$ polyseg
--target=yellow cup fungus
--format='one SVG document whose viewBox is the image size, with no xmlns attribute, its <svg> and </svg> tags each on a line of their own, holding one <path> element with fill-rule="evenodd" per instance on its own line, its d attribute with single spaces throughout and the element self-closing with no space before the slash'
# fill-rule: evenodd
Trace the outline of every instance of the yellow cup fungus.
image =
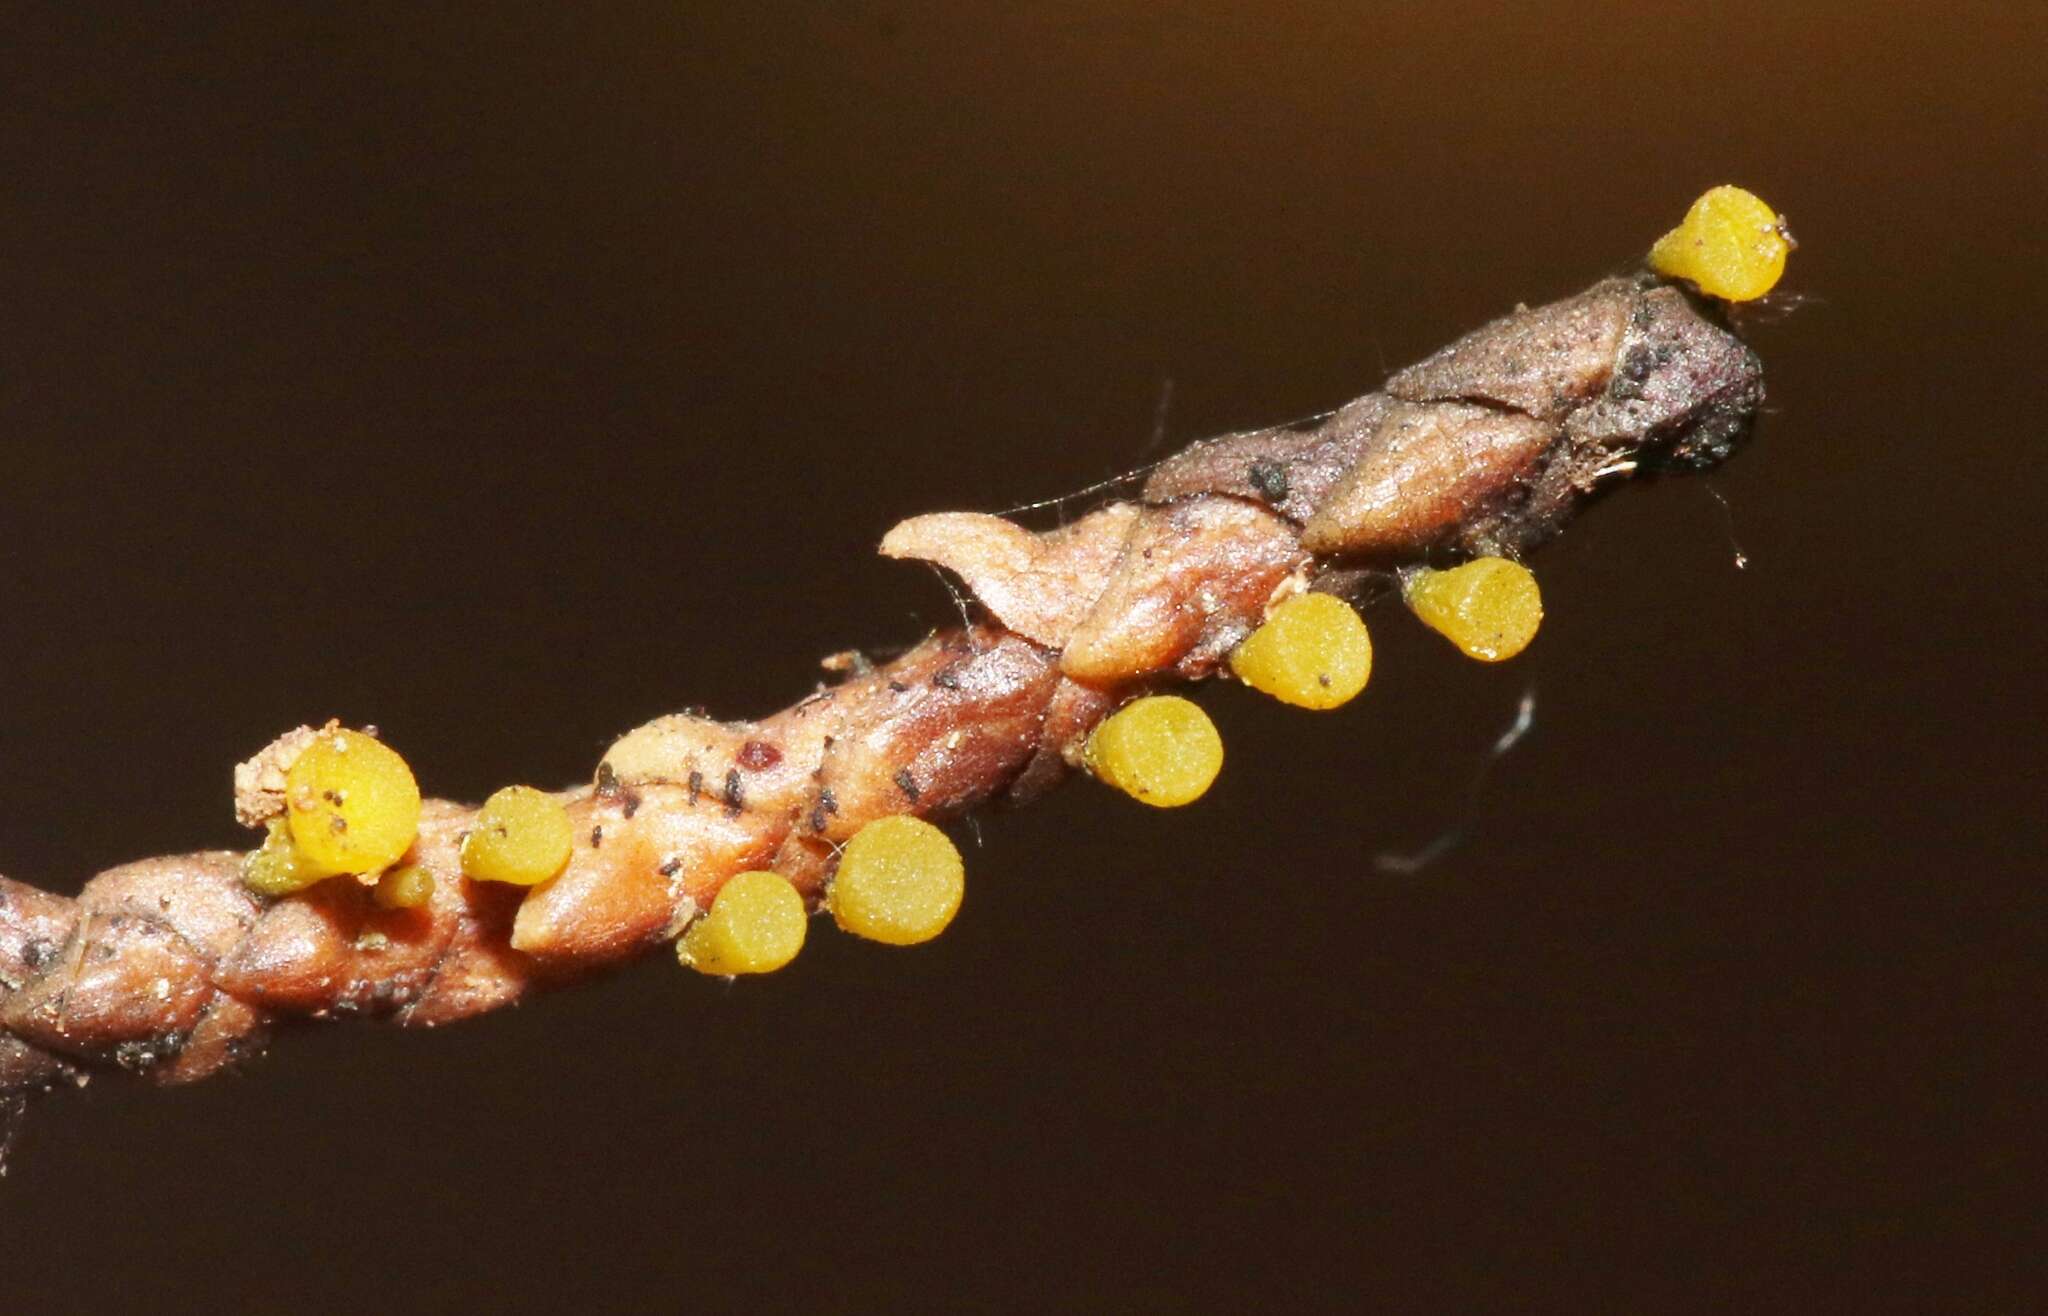
<svg viewBox="0 0 2048 1316">
<path fill-rule="evenodd" d="M 789 881 L 772 871 L 744 871 L 728 879 L 713 899 L 709 913 L 695 922 L 677 943 L 677 956 L 683 965 L 708 975 L 725 976 L 773 972 L 789 963 L 804 945 L 808 915 L 802 896 Z"/>
<path fill-rule="evenodd" d="M 1085 741 L 1083 761 L 1093 775 L 1144 803 L 1160 807 L 1179 807 L 1202 797 L 1223 765 L 1223 745 L 1215 726 L 1199 706 L 1177 695 L 1139 697 L 1104 720 Z"/>
<path fill-rule="evenodd" d="M 388 910 L 418 908 L 424 906 L 432 897 L 436 884 L 432 873 L 422 865 L 415 863 L 392 869 L 382 875 L 372 892 L 373 899 L 378 906 Z"/>
<path fill-rule="evenodd" d="M 484 802 L 474 825 L 462 842 L 461 859 L 464 874 L 472 879 L 532 886 L 556 876 L 566 864 L 573 848 L 573 825 L 564 806 L 555 797 L 530 786 L 509 786 L 494 793 Z"/>
<path fill-rule="evenodd" d="M 376 738 L 356 730 L 324 729 L 299 755 L 286 773 L 286 815 L 299 870 L 314 880 L 342 873 L 373 874 L 398 861 L 414 843 L 422 803 L 418 786 L 404 759 Z"/>
<path fill-rule="evenodd" d="M 911 945 L 930 940 L 944 930 L 956 915 L 964 892 L 964 871 L 960 855 L 945 833 L 928 822 L 906 815 L 891 815 L 867 823 L 846 843 L 828 892 L 827 905 L 840 928 L 868 939 L 892 945 Z"/>
<path fill-rule="evenodd" d="M 1352 606 L 1326 593 L 1306 593 L 1289 598 L 1273 609 L 1264 623 L 1239 645 L 1228 660 L 1234 673 L 1248 685 L 1290 705 L 1315 710 L 1334 709 L 1355 697 L 1368 683 L 1373 653 L 1366 625 Z"/>
<path fill-rule="evenodd" d="M 305 889 L 327 876 L 304 864 L 292 840 L 290 828 L 283 817 L 269 820 L 266 838 L 262 846 L 245 858 L 242 873 L 245 884 L 260 895 L 282 897 Z"/>
<path fill-rule="evenodd" d="M 1656 241 L 1650 252 L 1649 263 L 1659 274 L 1691 281 L 1704 293 L 1731 301 L 1747 301 L 1763 296 L 1780 280 L 1792 244 L 1781 216 L 1755 195 L 1737 187 L 1724 185 L 1710 189 L 1696 200 L 1679 226 Z"/>
<path fill-rule="evenodd" d="M 1533 573 L 1521 564 L 1497 557 L 1484 557 L 1447 570 L 1422 569 L 1403 578 L 1403 596 L 1410 610 L 1427 625 L 1441 633 L 1469 657 L 1490 663 L 1505 660 L 1522 652 L 1537 634 L 1542 618 L 1541 593 Z"/>
</svg>

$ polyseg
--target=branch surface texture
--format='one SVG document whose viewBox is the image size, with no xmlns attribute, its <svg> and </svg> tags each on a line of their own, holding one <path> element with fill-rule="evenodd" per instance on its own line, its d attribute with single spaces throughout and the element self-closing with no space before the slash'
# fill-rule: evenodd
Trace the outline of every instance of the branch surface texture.
<svg viewBox="0 0 2048 1316">
<path fill-rule="evenodd" d="M 432 894 L 416 907 L 385 908 L 360 881 L 329 880 L 277 899 L 257 894 L 244 879 L 244 853 L 207 852 L 142 860 L 94 876 L 75 900 L 0 878 L 0 1099 L 118 1067 L 171 1083 L 202 1078 L 257 1052 L 281 1022 L 361 1015 L 430 1028 L 503 1006 L 674 940 L 737 872 L 779 872 L 814 910 L 826 897 L 842 847 L 864 824 L 895 814 L 942 820 L 984 803 L 1024 802 L 1079 768 L 1089 732 L 1133 697 L 1212 676 L 1277 604 L 1308 591 L 1363 601 L 1419 567 L 1522 555 L 1555 533 L 1591 497 L 1632 474 L 1710 468 L 1745 438 L 1762 395 L 1760 363 L 1726 325 L 1721 304 L 1650 273 L 1598 283 L 1575 297 L 1502 317 L 1319 420 L 1196 442 L 1152 469 L 1140 492 L 1044 534 L 987 514 L 937 514 L 901 522 L 881 542 L 884 555 L 934 563 L 960 578 L 980 606 L 973 624 L 936 633 L 884 666 L 848 654 L 826 663 L 837 679 L 758 723 L 669 715 L 627 734 L 606 753 L 589 786 L 555 795 L 574 824 L 573 852 L 557 877 L 531 887 L 465 878 L 461 848 L 478 810 L 428 799 L 408 861 L 434 878 Z"/>
</svg>

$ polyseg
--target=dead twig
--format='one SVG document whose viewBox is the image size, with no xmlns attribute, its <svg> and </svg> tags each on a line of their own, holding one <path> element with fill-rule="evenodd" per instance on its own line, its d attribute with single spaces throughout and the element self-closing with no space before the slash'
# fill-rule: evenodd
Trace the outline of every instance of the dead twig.
<svg viewBox="0 0 2048 1316">
<path fill-rule="evenodd" d="M 1712 467 L 1745 436 L 1762 396 L 1760 366 L 1711 304 L 1656 276 L 1607 280 L 1566 301 L 1510 314 L 1390 379 L 1385 388 L 1309 422 L 1200 441 L 1154 465 L 1138 491 L 1044 534 L 981 513 L 915 517 L 888 533 L 882 552 L 940 566 L 963 583 L 962 621 L 882 666 L 844 656 L 831 664 L 840 680 L 765 720 L 744 724 L 679 713 L 629 733 L 606 754 L 589 786 L 563 795 L 577 840 L 560 876 L 531 888 L 465 879 L 460 846 L 476 810 L 428 800 L 409 860 L 435 879 L 432 897 L 415 908 L 384 908 L 360 882 L 331 880 L 278 900 L 257 896 L 243 880 L 243 855 L 217 851 L 144 860 L 96 876 L 71 900 L 0 878 L 0 1111 L 24 1093 L 114 1067 L 175 1083 L 204 1077 L 256 1051 L 279 1022 L 360 1014 L 430 1027 L 496 1008 L 673 939 L 741 869 L 772 868 L 817 907 L 844 846 L 865 823 L 897 813 L 948 819 L 986 801 L 1023 802 L 1073 771 L 1090 730 L 1132 695 L 1211 676 L 1279 600 L 1314 589 L 1359 598 L 1382 591 L 1398 570 L 1485 554 L 1520 558 L 1622 477 Z M 256 764 L 249 789 L 277 776 Z"/>
</svg>

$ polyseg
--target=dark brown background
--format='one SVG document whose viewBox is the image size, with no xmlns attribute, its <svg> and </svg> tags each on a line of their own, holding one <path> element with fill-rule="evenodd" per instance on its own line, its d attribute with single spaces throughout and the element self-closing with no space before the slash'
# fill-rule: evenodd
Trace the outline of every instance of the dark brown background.
<svg viewBox="0 0 2048 1316">
<path fill-rule="evenodd" d="M 1757 327 L 1774 410 L 1757 445 L 1718 479 L 1750 568 L 1734 570 L 1728 519 L 1698 481 L 1631 491 L 1542 557 L 1548 629 L 1520 663 L 1481 669 L 1391 613 L 1367 698 L 1317 718 L 1217 689 L 1231 765 L 1200 807 L 1155 815 L 1085 784 L 985 826 L 963 918 L 938 945 L 895 953 L 818 930 L 793 971 L 727 989 L 654 960 L 589 988 L 432 1036 L 361 1027 L 290 1039 L 248 1074 L 169 1094 L 112 1081 L 38 1109 L 0 1191 L 0 1307 L 40 1310 L 1167 1309 L 1513 1306 L 1988 1309 L 2028 1289 L 2027 1016 L 2041 1000 L 2038 641 L 2044 33 L 2022 4 L 967 4 L 848 0 L 808 5 L 230 7 L 52 6 L 7 20 L 0 80 L 0 868 L 65 889 L 128 857 L 243 842 L 229 818 L 226 768 L 284 726 L 330 714 L 380 724 L 437 794 L 581 778 L 612 734 L 684 703 L 752 716 L 807 690 L 820 653 L 911 640 L 950 609 L 930 575 L 868 554 L 895 518 L 1055 495 L 1144 460 L 1164 382 L 1170 441 L 1324 409 L 1494 313 L 1628 265 L 1707 183 L 1742 181 L 1791 215 L 1798 313 Z M 1369 860 L 1453 823 L 1483 749 L 1533 682 L 1537 728 L 1496 774 L 1473 841 L 1418 877 L 1381 876 Z"/>
</svg>

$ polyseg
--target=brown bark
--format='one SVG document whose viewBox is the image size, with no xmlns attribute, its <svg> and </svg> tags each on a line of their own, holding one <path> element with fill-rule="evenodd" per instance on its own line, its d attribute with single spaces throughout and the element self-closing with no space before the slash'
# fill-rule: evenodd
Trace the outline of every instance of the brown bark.
<svg viewBox="0 0 2048 1316">
<path fill-rule="evenodd" d="M 1674 287 L 1648 279 L 1606 280 L 1579 296 L 1497 320 L 1319 422 L 1198 442 L 1155 468 L 1137 500 L 1112 502 L 1068 527 L 1041 535 L 978 513 L 917 517 L 889 532 L 883 552 L 937 563 L 962 578 L 987 615 L 976 624 L 935 634 L 890 664 L 862 669 L 755 724 L 671 715 L 628 734 L 609 751 L 588 787 L 563 794 L 579 837 L 565 872 L 532 890 L 464 880 L 457 851 L 474 809 L 429 800 L 412 857 L 437 878 L 425 908 L 383 910 L 359 882 L 329 881 L 295 896 L 265 901 L 243 886 L 240 854 L 216 852 L 145 860 L 98 875 L 72 900 L 0 878 L 0 1099 L 113 1065 L 173 1083 L 203 1077 L 259 1049 L 275 1024 L 295 1018 L 368 1014 L 428 1027 L 491 1009 L 672 939 L 737 870 L 773 866 L 817 904 L 841 844 L 866 821 L 897 812 L 945 819 L 985 802 L 1029 799 L 1068 773 L 1090 728 L 1134 691 L 1209 677 L 1276 600 L 1303 588 L 1354 592 L 1405 564 L 1532 549 L 1617 474 L 1714 465 L 1744 436 L 1762 395 L 1759 363 L 1709 308 Z M 251 764 L 245 808 L 277 766 Z"/>
</svg>

